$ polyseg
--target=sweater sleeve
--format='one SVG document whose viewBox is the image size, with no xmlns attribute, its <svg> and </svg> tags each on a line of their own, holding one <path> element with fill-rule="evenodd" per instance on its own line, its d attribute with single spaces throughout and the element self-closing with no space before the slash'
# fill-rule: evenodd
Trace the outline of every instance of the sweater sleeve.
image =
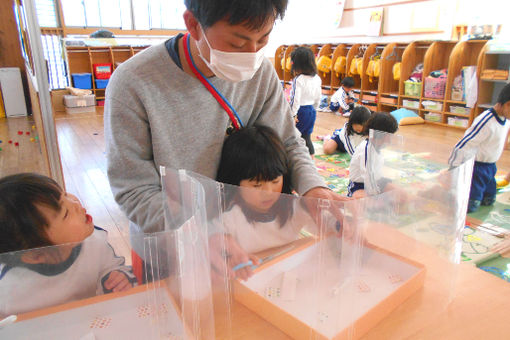
<svg viewBox="0 0 510 340">
<path fill-rule="evenodd" d="M 130 220 L 142 228 L 144 232 L 154 232 L 163 230 L 164 226 L 163 211 L 163 198 L 161 188 L 160 175 L 154 163 L 151 130 L 146 111 L 133 85 L 126 81 L 131 76 L 115 72 L 112 77 L 106 92 L 104 122 L 108 177 L 114 198 Z"/>
</svg>

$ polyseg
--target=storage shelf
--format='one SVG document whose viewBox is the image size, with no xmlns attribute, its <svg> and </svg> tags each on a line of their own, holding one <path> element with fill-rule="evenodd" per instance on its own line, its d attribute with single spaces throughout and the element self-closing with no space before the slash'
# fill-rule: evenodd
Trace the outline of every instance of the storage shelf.
<svg viewBox="0 0 510 340">
<path fill-rule="evenodd" d="M 404 95 L 399 96 L 402 98 L 409 99 L 419 99 L 422 97 L 418 96 L 414 96 Z"/>
<path fill-rule="evenodd" d="M 398 107 L 398 106 L 397 104 L 393 104 L 385 103 L 380 102 L 381 105 L 385 106 Z"/>
<path fill-rule="evenodd" d="M 470 115 L 468 114 L 455 113 L 449 112 L 444 112 L 445 115 L 452 116 L 457 116 L 466 118 L 470 118 Z"/>
<path fill-rule="evenodd" d="M 381 96 L 391 97 L 393 98 L 397 98 L 399 96 L 398 93 L 381 93 Z"/>
<path fill-rule="evenodd" d="M 425 109 L 427 108 L 422 108 L 418 110 L 422 111 L 426 111 L 429 112 L 442 114 L 446 112 L 442 111 L 434 110 Z"/>
<path fill-rule="evenodd" d="M 466 105 L 466 102 L 462 101 L 448 100 L 446 100 L 447 103 L 458 104 Z"/>
<path fill-rule="evenodd" d="M 482 81 L 488 82 L 501 83 L 506 84 L 510 82 L 509 80 L 490 79 L 488 78 L 481 78 Z"/>
</svg>

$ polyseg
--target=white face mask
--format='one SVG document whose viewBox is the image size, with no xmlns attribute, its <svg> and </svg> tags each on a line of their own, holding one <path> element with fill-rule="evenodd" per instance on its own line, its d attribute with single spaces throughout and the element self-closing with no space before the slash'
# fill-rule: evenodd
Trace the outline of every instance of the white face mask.
<svg viewBox="0 0 510 340">
<path fill-rule="evenodd" d="M 218 77 L 226 81 L 237 82 L 251 79 L 261 65 L 264 58 L 264 51 L 265 47 L 254 53 L 252 52 L 226 52 L 211 48 L 203 29 L 201 29 L 205 40 L 209 48 L 210 53 L 210 62 L 207 61 L 197 44 L 200 56 L 209 69 Z"/>
</svg>

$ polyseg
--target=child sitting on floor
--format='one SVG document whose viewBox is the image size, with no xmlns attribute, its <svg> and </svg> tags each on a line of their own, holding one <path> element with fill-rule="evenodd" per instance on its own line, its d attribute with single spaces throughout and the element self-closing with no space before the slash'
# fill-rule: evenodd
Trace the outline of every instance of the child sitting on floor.
<svg viewBox="0 0 510 340">
<path fill-rule="evenodd" d="M 337 112 L 337 111 L 345 117 L 349 116 L 354 107 L 354 97 L 351 91 L 355 84 L 353 77 L 345 77 L 341 83 L 341 87 L 335 92 L 331 98 L 329 109 L 333 112 Z"/>
<path fill-rule="evenodd" d="M 464 161 L 466 155 L 476 152 L 475 161 L 472 178 L 471 189 L 469 197 L 468 212 L 474 212 L 478 210 L 480 205 L 489 206 L 494 204 L 496 197 L 496 184 L 495 175 L 497 171 L 496 162 L 502 154 L 510 127 L 510 123 L 507 118 L 510 118 L 510 84 L 507 84 L 499 94 L 497 101 L 494 107 L 485 111 L 475 118 L 470 128 L 467 129 L 463 137 L 455 146 L 449 159 L 449 165 L 453 167 L 457 166 Z"/>
<path fill-rule="evenodd" d="M 283 245 L 297 239 L 300 231 L 304 226 L 315 225 L 305 207 L 297 204 L 298 200 L 281 194 L 291 194 L 290 179 L 288 165 L 288 159 L 283 143 L 277 135 L 271 128 L 262 126 L 253 126 L 235 132 L 227 138 L 224 144 L 216 180 L 224 183 L 239 186 L 238 190 L 232 187 L 228 189 L 225 199 L 227 206 L 222 218 L 226 232 L 234 237 L 242 248 L 249 253 L 254 253 L 266 249 Z"/>
<path fill-rule="evenodd" d="M 368 136 L 370 129 L 393 134 L 398 130 L 398 124 L 395 118 L 390 114 L 381 112 L 377 112 L 372 114 L 366 123 L 363 130 L 363 135 L 367 138 L 356 148 L 352 157 L 349 169 L 349 174 L 350 182 L 348 186 L 348 192 L 347 196 L 351 197 L 360 198 L 365 196 L 365 178 L 367 175 L 367 161 L 369 142 Z"/>
<path fill-rule="evenodd" d="M 352 157 L 356 148 L 365 138 L 362 134 L 364 124 L 370 117 L 371 113 L 369 109 L 363 106 L 358 106 L 353 109 L 348 121 L 345 124 L 343 128 L 335 130 L 330 138 L 324 138 L 323 150 L 326 155 L 332 154 L 337 150 L 341 153 L 347 153 Z"/>
<path fill-rule="evenodd" d="M 94 226 L 93 221 L 76 197 L 63 191 L 53 179 L 37 174 L 25 173 L 8 176 L 0 180 L 0 254 L 0 270 L 0 316 L 23 313 L 55 305 L 86 298 L 111 291 L 116 292 L 124 291 L 132 287 L 134 279 L 130 269 L 124 265 L 124 258 L 117 256 L 107 240 L 107 231 Z"/>
</svg>

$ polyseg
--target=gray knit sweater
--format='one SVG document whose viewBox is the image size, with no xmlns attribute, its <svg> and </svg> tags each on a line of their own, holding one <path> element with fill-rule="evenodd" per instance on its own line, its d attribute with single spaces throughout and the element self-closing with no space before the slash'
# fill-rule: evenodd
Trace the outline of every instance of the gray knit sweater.
<svg viewBox="0 0 510 340">
<path fill-rule="evenodd" d="M 118 67 L 110 79 L 106 92 L 105 115 L 104 115 L 108 176 L 112 191 L 116 200 L 128 217 L 145 232 L 161 231 L 164 227 L 159 166 L 190 170 L 214 179 L 218 167 L 226 129 L 230 121 L 226 113 L 199 80 L 187 74 L 173 62 L 163 43 L 141 52 Z M 256 123 L 269 126 L 276 130 L 284 142 L 291 162 L 292 183 L 297 192 L 302 194 L 315 187 L 324 185 L 293 122 L 289 104 L 285 100 L 281 86 L 274 69 L 268 60 L 264 60 L 263 64 L 251 80 L 233 83 L 215 77 L 209 78 L 213 85 L 224 95 L 237 111 L 243 123 L 248 126 Z"/>
</svg>

